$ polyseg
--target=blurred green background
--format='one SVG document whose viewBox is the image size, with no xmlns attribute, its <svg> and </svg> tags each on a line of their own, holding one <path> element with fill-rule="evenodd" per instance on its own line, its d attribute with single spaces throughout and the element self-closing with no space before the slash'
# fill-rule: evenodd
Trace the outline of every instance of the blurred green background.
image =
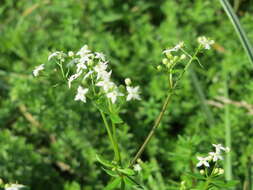
<svg viewBox="0 0 253 190">
<path fill-rule="evenodd" d="M 247 189 L 252 179 L 251 173 L 253 168 L 253 130 L 252 126 L 253 108 L 253 70 L 232 26 L 218 0 L 58 0 L 0 0 L 0 177 L 5 181 L 19 182 L 37 190 L 85 190 L 102 189 L 109 179 L 96 161 L 95 154 L 99 153 L 111 158 L 112 154 L 104 127 L 96 110 L 88 103 L 84 105 L 74 101 L 74 91 L 68 90 L 67 86 L 54 86 L 58 78 L 53 76 L 45 80 L 35 80 L 31 73 L 35 66 L 47 62 L 48 55 L 55 50 L 77 50 L 85 44 L 94 50 L 104 52 L 110 61 L 114 76 L 120 84 L 128 76 L 142 88 L 142 101 L 130 104 L 122 116 L 127 123 L 119 130 L 120 142 L 124 160 L 134 154 L 144 139 L 161 108 L 166 92 L 166 77 L 156 72 L 155 67 L 161 62 L 163 49 L 170 47 L 180 41 L 185 41 L 187 49 L 191 50 L 196 44 L 196 37 L 203 35 L 210 37 L 216 41 L 215 48 L 200 56 L 204 69 L 195 64 L 183 80 L 171 103 L 160 127 L 142 157 L 145 164 L 142 176 L 142 181 L 148 189 L 157 190 L 177 189 L 176 184 L 183 180 L 186 172 L 194 171 L 196 153 L 209 152 L 212 143 L 225 143 L 225 126 L 231 127 L 233 178 L 239 181 L 237 189 Z M 253 2 L 249 0 L 230 0 L 234 7 L 251 42 L 253 42 Z"/>
</svg>

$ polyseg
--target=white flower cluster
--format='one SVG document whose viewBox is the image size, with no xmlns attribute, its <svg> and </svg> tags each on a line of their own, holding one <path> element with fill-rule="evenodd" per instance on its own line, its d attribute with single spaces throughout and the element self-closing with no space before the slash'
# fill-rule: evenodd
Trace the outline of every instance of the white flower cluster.
<svg viewBox="0 0 253 190">
<path fill-rule="evenodd" d="M 197 167 L 205 166 L 206 167 L 210 167 L 209 161 L 210 163 L 210 161 L 217 162 L 219 160 L 223 160 L 222 153 L 222 151 L 227 152 L 231 151 L 230 150 L 228 147 L 224 147 L 220 144 L 213 144 L 213 145 L 215 148 L 215 152 L 209 152 L 209 155 L 206 157 L 199 157 L 198 155 L 197 159 L 200 161 L 197 163 Z"/>
<path fill-rule="evenodd" d="M 215 43 L 214 40 L 212 40 L 204 36 L 200 36 L 200 38 L 199 36 L 197 40 L 198 42 L 203 48 L 208 50 L 211 49 L 211 45 L 213 45 Z"/>
<path fill-rule="evenodd" d="M 71 83 L 77 79 L 82 79 L 82 82 L 90 81 L 90 85 L 87 85 L 87 88 L 83 88 L 80 84 L 77 90 L 77 93 L 74 100 L 79 101 L 86 102 L 86 97 L 89 92 L 93 89 L 93 94 L 96 90 L 96 88 L 100 88 L 99 92 L 101 92 L 114 104 L 117 100 L 117 98 L 121 96 L 125 96 L 123 92 L 120 92 L 119 88 L 111 79 L 112 70 L 108 70 L 108 60 L 107 62 L 104 53 L 94 52 L 94 53 L 89 49 L 87 45 L 85 45 L 76 53 L 71 51 L 66 54 L 58 51 L 53 53 L 49 55 L 48 60 L 50 60 L 55 57 L 62 62 L 67 57 L 73 60 L 69 63 L 73 63 L 76 69 L 75 73 L 71 75 L 68 79 L 68 87 L 71 88 Z M 126 84 L 126 101 L 135 100 L 140 100 L 139 92 L 139 88 L 137 85 L 136 87 L 130 86 L 131 82 L 130 78 L 125 80 L 129 82 Z M 43 67 L 37 68 L 34 71 L 37 77 L 39 70 L 44 69 L 44 65 Z"/>
<path fill-rule="evenodd" d="M 24 188 L 26 186 L 19 184 L 6 184 L 5 186 L 5 190 L 20 190 Z"/>
</svg>

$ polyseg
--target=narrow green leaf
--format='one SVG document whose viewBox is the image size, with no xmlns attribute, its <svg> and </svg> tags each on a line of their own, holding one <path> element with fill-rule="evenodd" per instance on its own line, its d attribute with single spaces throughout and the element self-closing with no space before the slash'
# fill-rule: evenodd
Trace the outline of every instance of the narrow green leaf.
<svg viewBox="0 0 253 190">
<path fill-rule="evenodd" d="M 112 168 L 115 166 L 110 162 L 102 158 L 101 156 L 97 155 L 96 154 L 96 158 L 98 162 L 107 167 Z"/>
<path fill-rule="evenodd" d="M 114 113 L 110 113 L 110 116 L 111 120 L 114 124 L 118 124 L 123 123 L 123 121 L 118 114 Z"/>
<path fill-rule="evenodd" d="M 102 167 L 103 170 L 109 175 L 113 177 L 118 177 L 118 174 L 116 172 Z"/>
<path fill-rule="evenodd" d="M 245 50 L 248 56 L 251 63 L 253 64 L 253 50 L 251 45 L 243 28 L 242 27 L 240 22 L 238 18 L 233 9 L 227 0 L 220 0 L 220 2 L 234 27 Z"/>
<path fill-rule="evenodd" d="M 119 185 L 121 182 L 121 178 L 119 177 L 120 178 L 116 178 L 103 189 L 106 190 L 115 190 L 115 188 L 119 187 Z"/>
<path fill-rule="evenodd" d="M 203 180 L 205 180 L 205 177 L 199 174 L 195 174 L 189 173 L 187 172 L 186 174 L 196 179 Z"/>
<path fill-rule="evenodd" d="M 135 171 L 129 168 L 124 168 L 126 169 L 119 169 L 117 170 L 124 174 L 131 176 L 135 175 L 136 174 Z"/>
</svg>

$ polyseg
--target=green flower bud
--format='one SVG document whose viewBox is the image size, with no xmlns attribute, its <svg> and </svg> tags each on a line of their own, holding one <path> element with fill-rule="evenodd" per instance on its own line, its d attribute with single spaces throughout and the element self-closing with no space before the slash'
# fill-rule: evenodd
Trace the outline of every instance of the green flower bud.
<svg viewBox="0 0 253 190">
<path fill-rule="evenodd" d="M 157 68 L 158 71 L 161 71 L 162 70 L 162 66 L 160 65 L 158 65 Z"/>
<path fill-rule="evenodd" d="M 165 54 L 168 59 L 172 59 L 173 57 L 173 55 L 172 54 L 168 52 L 168 53 Z"/>
<path fill-rule="evenodd" d="M 163 64 L 166 65 L 167 65 L 169 61 L 168 60 L 167 58 L 164 58 L 162 61 Z"/>
</svg>

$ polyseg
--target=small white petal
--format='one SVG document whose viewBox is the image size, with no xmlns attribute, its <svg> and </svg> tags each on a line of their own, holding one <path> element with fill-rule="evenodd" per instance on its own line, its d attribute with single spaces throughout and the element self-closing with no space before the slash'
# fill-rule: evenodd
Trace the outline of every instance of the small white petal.
<svg viewBox="0 0 253 190">
<path fill-rule="evenodd" d="M 40 71 L 44 70 L 44 64 L 42 64 L 36 67 L 35 68 L 33 71 L 33 74 L 36 78 L 38 76 Z"/>
</svg>

